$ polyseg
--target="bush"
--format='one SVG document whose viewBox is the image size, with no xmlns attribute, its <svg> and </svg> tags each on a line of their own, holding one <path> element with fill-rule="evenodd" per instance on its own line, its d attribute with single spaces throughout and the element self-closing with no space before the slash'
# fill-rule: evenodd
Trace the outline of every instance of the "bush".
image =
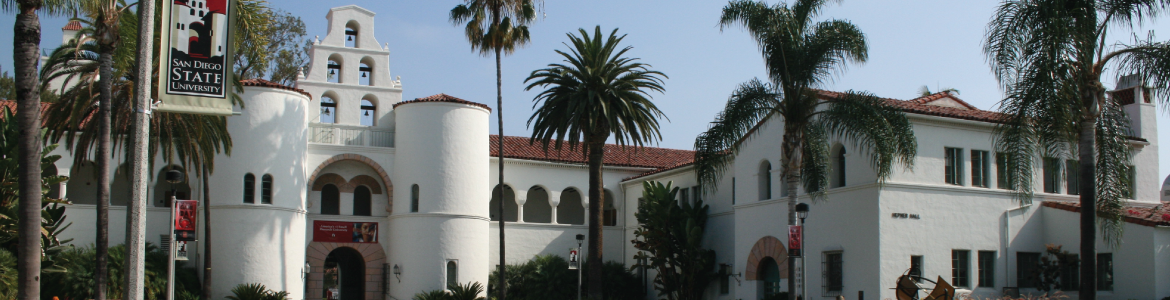
<svg viewBox="0 0 1170 300">
<path fill-rule="evenodd" d="M 417 294 L 411 299 L 415 300 L 484 300 L 485 298 L 478 295 L 484 292 L 484 287 L 481 283 L 475 282 L 470 282 L 466 284 L 461 284 L 457 283 L 450 286 L 449 292 L 445 290 L 434 290 Z"/>
<path fill-rule="evenodd" d="M 558 255 L 549 255 L 539 255 L 524 264 L 506 266 L 508 299 L 533 300 L 556 299 L 577 299 L 577 270 L 568 270 L 568 261 Z M 644 294 L 641 284 L 636 276 L 626 271 L 625 266 L 617 262 L 610 261 L 603 264 L 602 271 L 605 285 L 606 299 L 622 300 L 629 299 L 642 299 Z M 488 292 L 490 296 L 497 287 L 498 269 L 494 269 L 489 278 Z M 587 290 L 587 282 L 582 281 L 582 290 Z M 582 274 L 588 271 L 583 269 Z"/>
<path fill-rule="evenodd" d="M 279 291 L 279 292 L 268 289 L 262 284 L 256 283 L 238 285 L 230 291 L 234 294 L 231 296 L 227 296 L 226 299 L 237 300 L 286 300 L 289 293 L 285 291 Z"/>
<path fill-rule="evenodd" d="M 96 265 L 96 252 L 94 246 L 84 247 L 70 247 L 56 255 L 62 272 L 42 273 L 42 299 L 51 299 L 56 296 L 62 299 L 93 299 L 93 276 Z M 167 265 L 167 253 L 149 242 L 146 247 L 146 267 L 145 271 L 146 299 L 165 299 Z M 124 277 L 125 245 L 118 245 L 110 248 L 107 254 L 108 267 L 107 278 L 107 296 L 111 299 L 121 299 L 124 291 Z M 201 286 L 195 269 L 184 267 L 184 262 L 176 262 L 176 275 L 175 290 L 177 295 L 187 292 L 196 295 L 200 295 Z"/>
</svg>

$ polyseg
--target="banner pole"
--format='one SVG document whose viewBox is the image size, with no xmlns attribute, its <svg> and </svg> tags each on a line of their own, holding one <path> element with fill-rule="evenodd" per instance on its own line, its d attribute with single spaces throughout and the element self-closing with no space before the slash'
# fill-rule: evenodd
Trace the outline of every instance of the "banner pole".
<svg viewBox="0 0 1170 300">
<path fill-rule="evenodd" d="M 174 265 L 176 248 L 177 244 L 174 232 L 175 232 L 175 218 L 177 206 L 176 198 L 173 194 L 168 200 L 170 203 L 170 216 L 169 229 L 168 233 L 170 237 L 168 247 L 168 251 L 167 268 L 168 272 L 167 277 L 166 294 L 165 299 L 170 300 L 174 300 L 174 278 L 175 272 Z"/>
</svg>

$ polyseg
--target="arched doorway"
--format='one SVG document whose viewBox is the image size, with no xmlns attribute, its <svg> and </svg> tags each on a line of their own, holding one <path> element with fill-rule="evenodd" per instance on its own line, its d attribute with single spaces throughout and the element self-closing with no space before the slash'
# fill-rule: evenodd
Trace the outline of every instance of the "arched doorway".
<svg viewBox="0 0 1170 300">
<path fill-rule="evenodd" d="M 339 247 L 330 252 L 326 257 L 324 264 L 324 270 L 325 276 L 324 280 L 323 299 L 331 300 L 364 300 L 365 286 L 365 262 L 361 254 L 357 250 L 347 247 Z"/>
<path fill-rule="evenodd" d="M 772 257 L 765 257 L 763 261 L 760 262 L 759 271 L 759 278 L 761 282 L 760 287 L 760 294 L 765 297 L 774 296 L 787 288 L 781 286 L 781 276 L 778 264 L 776 262 Z"/>
<path fill-rule="evenodd" d="M 787 291 L 788 267 L 787 259 L 788 255 L 786 247 L 780 240 L 772 236 L 764 236 L 755 243 L 750 252 L 744 273 L 746 280 L 757 281 L 757 295 L 761 298 L 774 295 L 778 293 Z"/>
<path fill-rule="evenodd" d="M 336 287 L 337 300 L 366 299 L 382 299 L 385 280 L 386 256 L 381 245 L 377 243 L 351 243 L 309 242 L 306 253 L 306 261 L 309 265 L 310 274 L 307 280 L 307 299 L 326 299 L 328 288 Z M 332 274 L 336 274 L 336 279 L 331 279 Z M 328 270 L 336 268 L 333 272 Z"/>
</svg>

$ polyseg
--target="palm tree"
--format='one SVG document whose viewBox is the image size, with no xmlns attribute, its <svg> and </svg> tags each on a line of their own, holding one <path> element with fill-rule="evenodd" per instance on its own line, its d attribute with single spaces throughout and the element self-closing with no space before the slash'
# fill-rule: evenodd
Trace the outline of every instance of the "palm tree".
<svg viewBox="0 0 1170 300">
<path fill-rule="evenodd" d="M 611 136 L 621 147 L 630 144 L 639 148 L 646 143 L 661 140 L 658 118 L 665 116 L 650 100 L 649 91 L 663 92 L 663 79 L 668 77 L 661 72 L 648 69 L 650 65 L 638 62 L 637 58 L 622 57 L 633 47 L 617 48 L 626 35 L 616 36 L 617 29 L 613 30 L 603 41 L 599 25 L 592 36 L 584 29 L 579 29 L 580 37 L 566 33 L 572 44 L 571 54 L 556 50 L 565 60 L 563 64 L 549 64 L 547 68 L 534 70 L 524 83 L 533 82 L 524 89 L 529 90 L 537 87 L 546 88 L 533 99 L 539 106 L 527 123 L 533 130 L 530 143 L 542 143 L 546 153 L 551 145 L 559 150 L 567 140 L 569 147 L 575 149 L 583 143 L 581 149 L 587 157 L 589 172 L 589 248 L 587 261 L 589 296 L 595 299 L 603 299 L 602 268 L 602 218 L 601 209 L 604 205 L 604 192 L 602 172 L 605 143 Z"/>
<path fill-rule="evenodd" d="M 17 13 L 15 20 L 13 41 L 18 125 L 20 129 L 19 146 L 19 191 L 20 189 L 19 212 L 18 291 L 18 300 L 37 300 L 40 295 L 40 240 L 41 196 L 38 190 L 42 187 L 40 161 L 40 83 L 36 74 L 38 65 L 41 33 L 38 11 L 52 15 L 59 15 L 67 12 L 74 8 L 75 0 L 0 0 L 0 10 Z"/>
<path fill-rule="evenodd" d="M 927 85 L 924 85 L 919 88 L 918 95 L 920 97 L 924 97 L 929 96 L 935 94 L 936 92 L 931 91 Z M 941 88 L 937 93 L 941 93 L 958 94 L 961 92 L 957 89 L 948 87 L 949 88 Z"/>
<path fill-rule="evenodd" d="M 984 52 L 1006 96 L 999 104 L 1006 120 L 997 128 L 996 149 L 1008 157 L 1010 179 L 1017 188 L 1017 200 L 1026 201 L 1032 196 L 1031 173 L 1039 155 L 1078 159 L 1080 208 L 1080 299 L 1093 300 L 1096 294 L 1096 249 L 1098 209 L 1102 211 L 1100 229 L 1106 240 L 1118 244 L 1122 233 L 1120 209 L 1124 204 L 1131 154 L 1128 146 L 1129 124 L 1120 104 L 1108 98 L 1101 77 L 1106 69 L 1115 69 L 1118 75 L 1135 75 L 1140 82 L 1162 89 L 1170 82 L 1170 43 L 1155 41 L 1152 34 L 1146 39 L 1137 38 L 1130 44 L 1119 43 L 1106 45 L 1107 32 L 1114 26 L 1130 29 L 1165 12 L 1167 1 L 1130 1 L 1108 0 L 1085 1 L 1043 0 L 1028 1 L 1006 0 L 1001 3 L 989 24 L 985 39 Z M 1163 91 L 1154 92 L 1164 104 L 1170 100 Z"/>
<path fill-rule="evenodd" d="M 867 58 L 867 43 L 861 30 L 847 20 L 812 21 L 829 1 L 799 0 L 792 5 L 778 4 L 771 6 L 761 1 L 736 0 L 724 7 L 720 23 L 723 28 L 735 25 L 744 25 L 762 51 L 770 81 L 766 83 L 756 79 L 742 84 L 732 93 L 724 109 L 709 128 L 696 139 L 695 169 L 702 186 L 715 187 L 741 144 L 740 139 L 760 132 L 752 130 L 759 122 L 781 117 L 784 129 L 781 153 L 781 177 L 786 183 L 789 210 L 788 223 L 794 226 L 798 184 L 802 183 L 814 201 L 823 198 L 829 183 L 829 138 L 848 139 L 857 147 L 866 152 L 881 182 L 889 177 L 895 163 L 911 169 L 917 146 L 910 123 L 902 111 L 887 105 L 881 100 L 866 92 L 826 93 L 813 89 L 831 80 L 836 70 L 842 69 L 850 62 L 863 63 Z M 789 268 L 789 278 L 794 278 L 795 268 Z M 789 281 L 789 291 L 795 291 L 794 281 Z M 795 266 L 795 259 L 789 257 L 788 266 Z M 795 293 L 790 293 L 789 299 L 795 299 Z"/>
<path fill-rule="evenodd" d="M 473 51 L 477 50 L 484 56 L 494 53 L 496 66 L 497 108 L 498 148 L 498 183 L 502 186 L 504 182 L 504 142 L 502 104 L 502 85 L 501 54 L 512 54 L 516 48 L 526 45 L 530 41 L 530 37 L 527 25 L 536 20 L 536 6 L 533 0 L 465 0 L 464 4 L 458 5 L 450 11 L 450 21 L 457 25 L 465 23 L 465 35 L 471 45 Z M 502 300 L 506 299 L 505 262 L 504 205 L 500 205 L 499 212 L 500 257 L 499 264 L 498 298 Z M 499 199 L 503 199 L 503 191 L 501 187 Z"/>
</svg>

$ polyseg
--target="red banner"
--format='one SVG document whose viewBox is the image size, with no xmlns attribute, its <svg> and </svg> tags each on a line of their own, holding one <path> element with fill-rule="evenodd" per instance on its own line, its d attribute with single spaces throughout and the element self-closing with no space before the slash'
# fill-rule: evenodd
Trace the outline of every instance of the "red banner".
<svg viewBox="0 0 1170 300">
<path fill-rule="evenodd" d="M 352 222 L 330 221 L 314 221 L 313 226 L 313 241 L 320 242 L 361 243 L 377 243 L 378 233 L 378 222 Z"/>
<path fill-rule="evenodd" d="M 802 226 L 789 226 L 789 256 L 801 256 L 802 244 Z"/>
<path fill-rule="evenodd" d="M 173 210 L 175 214 L 174 218 L 175 222 L 174 226 L 175 240 L 178 241 L 196 241 L 196 236 L 195 232 L 196 228 L 196 224 L 197 200 L 175 200 L 175 208 Z"/>
</svg>

